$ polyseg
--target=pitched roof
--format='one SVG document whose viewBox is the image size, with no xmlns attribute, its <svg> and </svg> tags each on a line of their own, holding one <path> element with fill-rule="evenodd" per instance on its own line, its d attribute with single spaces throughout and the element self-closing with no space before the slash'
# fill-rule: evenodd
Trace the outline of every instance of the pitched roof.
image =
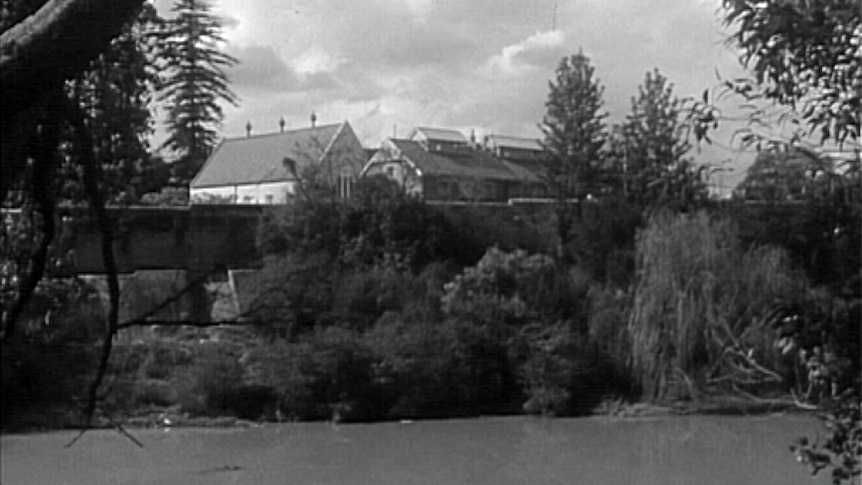
<svg viewBox="0 0 862 485">
<path fill-rule="evenodd" d="M 330 144 L 347 122 L 269 134 L 223 140 L 211 155 L 191 183 L 191 187 L 202 187 L 291 180 L 295 178 L 293 171 L 284 166 L 283 160 L 288 157 L 298 165 L 297 169 L 320 160 L 326 152 Z"/>
<path fill-rule="evenodd" d="M 399 150 L 401 157 L 409 161 L 425 175 L 442 175 L 515 181 L 530 181 L 539 180 L 536 176 L 527 170 L 512 164 L 507 163 L 484 151 L 472 149 L 461 152 L 456 155 L 446 155 L 427 151 L 416 141 L 397 139 L 388 140 Z"/>
<path fill-rule="evenodd" d="M 544 148 L 537 139 L 535 139 L 502 135 L 489 135 L 488 140 L 491 145 L 496 147 L 522 149 L 529 150 L 540 151 L 544 150 Z"/>
<path fill-rule="evenodd" d="M 463 134 L 456 130 L 424 127 L 416 127 L 409 138 L 414 141 L 418 135 L 428 140 L 442 141 L 460 143 L 468 143 L 467 139 Z"/>
</svg>

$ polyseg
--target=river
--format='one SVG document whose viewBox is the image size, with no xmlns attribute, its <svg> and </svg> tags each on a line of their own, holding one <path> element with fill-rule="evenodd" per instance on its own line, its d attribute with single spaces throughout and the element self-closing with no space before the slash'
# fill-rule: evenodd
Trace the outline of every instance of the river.
<svg viewBox="0 0 862 485">
<path fill-rule="evenodd" d="M 112 430 L 91 431 L 70 449 L 63 449 L 75 433 L 69 431 L 0 436 L 0 481 L 4 485 L 110 484 L 115 485 L 174 484 L 420 485 L 425 484 L 627 484 L 774 485 L 828 483 L 826 475 L 813 480 L 788 450 L 788 445 L 799 435 L 820 429 L 812 417 L 793 415 L 735 416 L 552 419 L 523 417 L 502 417 L 414 422 L 336 425 L 321 423 L 269 425 L 253 428 L 210 429 L 192 428 L 131 430 L 145 446 L 142 450 Z"/>
</svg>

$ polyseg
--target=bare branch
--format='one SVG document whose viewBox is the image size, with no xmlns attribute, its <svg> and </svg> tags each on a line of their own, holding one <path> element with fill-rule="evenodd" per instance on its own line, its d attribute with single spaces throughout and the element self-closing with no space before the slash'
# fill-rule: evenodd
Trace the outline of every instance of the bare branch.
<svg viewBox="0 0 862 485">
<path fill-rule="evenodd" d="M 102 177 L 101 167 L 95 160 L 93 142 L 85 125 L 83 112 L 72 100 L 66 103 L 75 137 L 79 143 L 78 150 L 79 161 L 83 169 L 82 179 L 90 206 L 97 218 L 101 234 L 101 252 L 108 278 L 109 308 L 102 343 L 102 350 L 96 374 L 89 388 L 87 402 L 84 410 L 85 422 L 81 434 L 91 427 L 98 400 L 98 392 L 107 370 L 114 338 L 118 330 L 118 322 L 120 291 L 115 257 L 113 251 L 113 236 L 112 227 L 105 209 L 104 199 L 99 184 Z"/>
</svg>

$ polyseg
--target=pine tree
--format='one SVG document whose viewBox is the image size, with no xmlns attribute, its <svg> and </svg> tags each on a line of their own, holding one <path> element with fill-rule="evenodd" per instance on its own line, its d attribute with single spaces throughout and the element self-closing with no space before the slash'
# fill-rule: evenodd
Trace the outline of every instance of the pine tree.
<svg viewBox="0 0 862 485">
<path fill-rule="evenodd" d="M 172 10 L 178 16 L 171 20 L 162 36 L 163 47 L 165 51 L 165 81 L 163 85 L 160 100 L 167 102 L 167 126 L 169 135 L 164 145 L 178 154 L 174 175 L 180 183 L 187 183 L 199 169 L 217 142 L 219 125 L 223 119 L 222 101 L 236 105 L 238 100 L 231 88 L 225 70 L 237 64 L 238 60 L 221 50 L 224 40 L 219 19 L 211 13 L 211 5 L 205 0 L 178 0 Z"/>
<path fill-rule="evenodd" d="M 593 191 L 601 178 L 603 170 L 602 150 L 606 139 L 602 96 L 604 89 L 594 77 L 594 70 L 588 57 L 580 53 L 562 59 L 556 73 L 556 80 L 549 82 L 550 92 L 546 104 L 547 112 L 540 127 L 544 134 L 544 146 L 552 156 L 545 167 L 545 177 L 551 193 L 557 200 L 558 256 L 565 257 L 565 249 L 569 242 L 574 209 L 570 201 L 574 199 L 578 201 Z"/>
<path fill-rule="evenodd" d="M 547 112 L 540 127 L 545 136 L 544 146 L 552 155 L 552 161 L 547 164 L 548 180 L 558 197 L 581 197 L 587 195 L 585 189 L 599 181 L 602 168 L 601 150 L 607 138 L 604 119 L 607 115 L 602 112 L 604 88 L 594 76 L 594 70 L 588 57 L 580 53 L 562 60 L 556 72 L 556 81 L 549 82 L 550 92 L 546 104 Z"/>
<path fill-rule="evenodd" d="M 691 147 L 684 136 L 680 116 L 680 101 L 673 95 L 673 85 L 656 69 L 652 72 L 647 72 L 637 98 L 632 98 L 632 111 L 621 127 L 621 138 L 615 141 L 614 150 L 624 183 L 624 192 L 629 199 L 644 203 L 670 198 L 690 199 L 701 193 L 703 188 L 691 162 L 685 156 Z"/>
</svg>

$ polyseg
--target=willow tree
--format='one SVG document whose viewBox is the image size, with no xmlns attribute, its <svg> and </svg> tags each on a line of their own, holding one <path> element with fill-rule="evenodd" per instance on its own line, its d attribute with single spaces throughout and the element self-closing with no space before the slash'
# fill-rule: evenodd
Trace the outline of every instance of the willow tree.
<svg viewBox="0 0 862 485">
<path fill-rule="evenodd" d="M 545 165 L 545 179 L 551 193 L 557 200 L 556 218 L 559 248 L 558 253 L 562 257 L 571 238 L 571 225 L 577 205 L 571 203 L 573 199 L 577 204 L 599 182 L 602 171 L 602 159 L 601 152 L 606 140 L 602 95 L 604 88 L 594 76 L 595 70 L 587 56 L 581 53 L 562 59 L 556 71 L 556 79 L 549 82 L 550 90 L 546 104 L 547 112 L 539 127 L 544 134 L 543 146 L 552 155 Z"/>
<path fill-rule="evenodd" d="M 237 97 L 231 89 L 225 70 L 237 64 L 237 60 L 222 50 L 224 43 L 220 19 L 212 14 L 210 4 L 205 0 L 178 0 L 172 10 L 176 15 L 162 35 L 162 46 L 165 52 L 163 70 L 165 78 L 159 98 L 167 103 L 167 121 L 168 137 L 164 145 L 178 154 L 175 175 L 179 182 L 188 182 L 200 168 L 218 141 L 218 130 L 223 118 L 222 101 L 236 105 Z"/>
</svg>

